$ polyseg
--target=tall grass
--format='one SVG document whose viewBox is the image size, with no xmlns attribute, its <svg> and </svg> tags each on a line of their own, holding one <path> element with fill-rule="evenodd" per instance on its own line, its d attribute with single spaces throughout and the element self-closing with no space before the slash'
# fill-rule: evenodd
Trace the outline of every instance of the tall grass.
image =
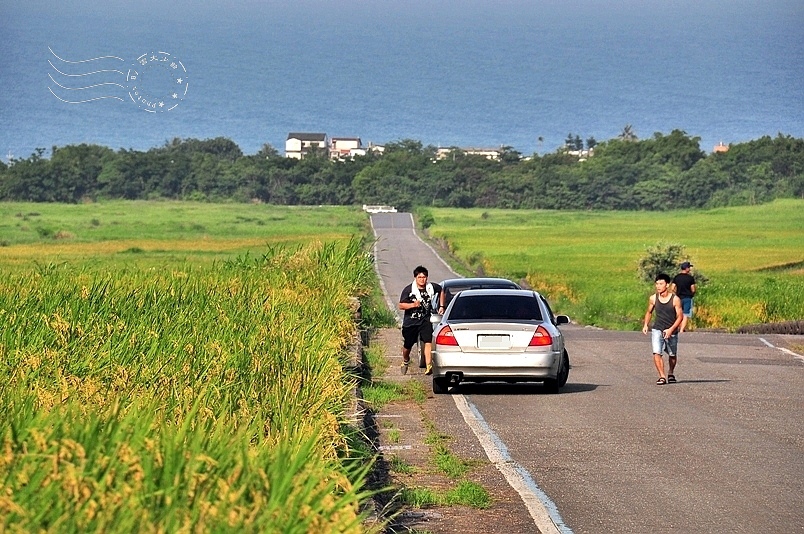
<svg viewBox="0 0 804 534">
<path fill-rule="evenodd" d="M 779 200 L 767 205 L 657 213 L 637 212 L 563 212 L 539 210 L 482 210 L 432 209 L 434 223 L 429 229 L 431 236 L 447 243 L 458 258 L 474 270 L 482 268 L 485 273 L 527 280 L 530 285 L 546 294 L 561 312 L 569 313 L 577 322 L 621 329 L 639 329 L 652 286 L 637 279 L 637 263 L 648 247 L 662 241 L 683 244 L 696 269 L 710 278 L 710 284 L 699 287 L 692 327 L 734 329 L 744 324 L 802 319 L 804 312 L 804 200 Z"/>
<path fill-rule="evenodd" d="M 119 269 L 61 264 L 12 272 L 0 282 L 0 399 L 5 415 L 0 426 L 0 530 L 79 532 L 93 531 L 194 532 L 243 530 L 265 532 L 360 532 L 359 508 L 367 466 L 356 460 L 341 430 L 346 423 L 354 381 L 344 370 L 347 343 L 355 334 L 349 298 L 367 292 L 374 275 L 371 261 L 355 238 L 348 242 L 272 247 L 259 256 L 244 256 L 206 266 L 184 266 L 167 269 Z"/>
</svg>

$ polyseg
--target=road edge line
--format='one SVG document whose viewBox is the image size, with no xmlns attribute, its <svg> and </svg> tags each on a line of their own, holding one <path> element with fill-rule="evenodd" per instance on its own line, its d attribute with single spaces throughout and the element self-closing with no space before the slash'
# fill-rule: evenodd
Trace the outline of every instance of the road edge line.
<svg viewBox="0 0 804 534">
<path fill-rule="evenodd" d="M 539 531 L 543 534 L 572 534 L 572 530 L 566 525 L 561 517 L 556 505 L 536 483 L 526 469 L 515 462 L 511 457 L 504 443 L 488 425 L 475 406 L 464 397 L 464 395 L 456 394 L 452 396 L 456 406 L 461 413 L 465 421 L 479 441 L 491 463 L 500 471 L 508 483 L 520 496 Z"/>
<path fill-rule="evenodd" d="M 428 247 L 435 256 L 447 269 L 450 272 L 457 278 L 461 276 L 456 273 L 452 268 L 441 256 L 428 242 L 423 239 L 419 235 L 416 230 L 414 217 L 412 213 L 408 215 L 410 215 L 412 232 L 424 245 Z"/>
<path fill-rule="evenodd" d="M 770 348 L 773 348 L 792 356 L 796 359 L 804 363 L 804 356 L 800 355 L 795 352 L 785 348 L 776 346 L 761 337 L 757 338 Z"/>
</svg>

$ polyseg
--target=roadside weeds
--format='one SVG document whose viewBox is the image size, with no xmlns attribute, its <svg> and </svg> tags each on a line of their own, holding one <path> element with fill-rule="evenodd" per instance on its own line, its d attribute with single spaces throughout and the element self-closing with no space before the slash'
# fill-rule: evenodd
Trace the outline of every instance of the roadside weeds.
<svg viewBox="0 0 804 534">
<path fill-rule="evenodd" d="M 495 497 L 482 480 L 491 471 L 496 471 L 486 459 L 464 459 L 450 449 L 454 438 L 441 432 L 427 409 L 434 397 L 429 387 L 430 377 L 424 375 L 424 370 L 413 365 L 406 376 L 401 375 L 393 357 L 400 342 L 398 329 L 389 328 L 378 331 L 369 341 L 365 356 L 372 369 L 371 383 L 362 387 L 366 408 L 366 432 L 379 454 L 369 481 L 372 489 L 381 490 L 375 498 L 375 505 L 380 521 L 387 521 L 384 534 L 409 533 L 485 532 L 494 522 L 494 516 L 505 512 L 504 508 L 495 507 Z"/>
</svg>

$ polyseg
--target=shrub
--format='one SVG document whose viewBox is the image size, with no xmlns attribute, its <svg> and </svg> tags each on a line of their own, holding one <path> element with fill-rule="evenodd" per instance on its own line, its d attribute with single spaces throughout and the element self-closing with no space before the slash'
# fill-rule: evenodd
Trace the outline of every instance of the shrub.
<svg viewBox="0 0 804 534">
<path fill-rule="evenodd" d="M 39 226 L 38 225 L 35 229 L 38 235 L 42 238 L 50 238 L 54 236 L 54 230 L 50 228 Z"/>
<path fill-rule="evenodd" d="M 435 222 L 434 217 L 430 211 L 422 211 L 419 216 L 419 223 L 422 229 L 427 229 L 432 226 Z"/>
<path fill-rule="evenodd" d="M 688 260 L 684 253 L 684 246 L 680 244 L 669 244 L 660 242 L 653 246 L 647 247 L 645 256 L 640 259 L 638 265 L 638 275 L 641 280 L 652 283 L 657 275 L 661 273 L 665 273 L 671 276 L 676 272 L 681 261 Z"/>
</svg>

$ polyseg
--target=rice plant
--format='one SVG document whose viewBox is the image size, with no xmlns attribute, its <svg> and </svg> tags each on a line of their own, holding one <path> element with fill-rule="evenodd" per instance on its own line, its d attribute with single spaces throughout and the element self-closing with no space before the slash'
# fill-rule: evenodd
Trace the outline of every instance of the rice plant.
<svg viewBox="0 0 804 534">
<path fill-rule="evenodd" d="M 370 259 L 355 238 L 347 243 L 314 243 L 303 246 L 270 248 L 262 255 L 198 266 L 173 264 L 163 269 L 73 267 L 68 263 L 16 271 L 0 281 L 0 400 L 7 416 L 0 423 L 0 530 L 79 532 L 175 532 L 240 530 L 266 532 L 361 532 L 360 502 L 367 497 L 362 485 L 371 461 L 363 461 L 367 451 L 355 451 L 341 430 L 348 425 L 354 379 L 345 371 L 347 343 L 356 335 L 350 298 L 367 293 L 374 274 Z"/>
</svg>

